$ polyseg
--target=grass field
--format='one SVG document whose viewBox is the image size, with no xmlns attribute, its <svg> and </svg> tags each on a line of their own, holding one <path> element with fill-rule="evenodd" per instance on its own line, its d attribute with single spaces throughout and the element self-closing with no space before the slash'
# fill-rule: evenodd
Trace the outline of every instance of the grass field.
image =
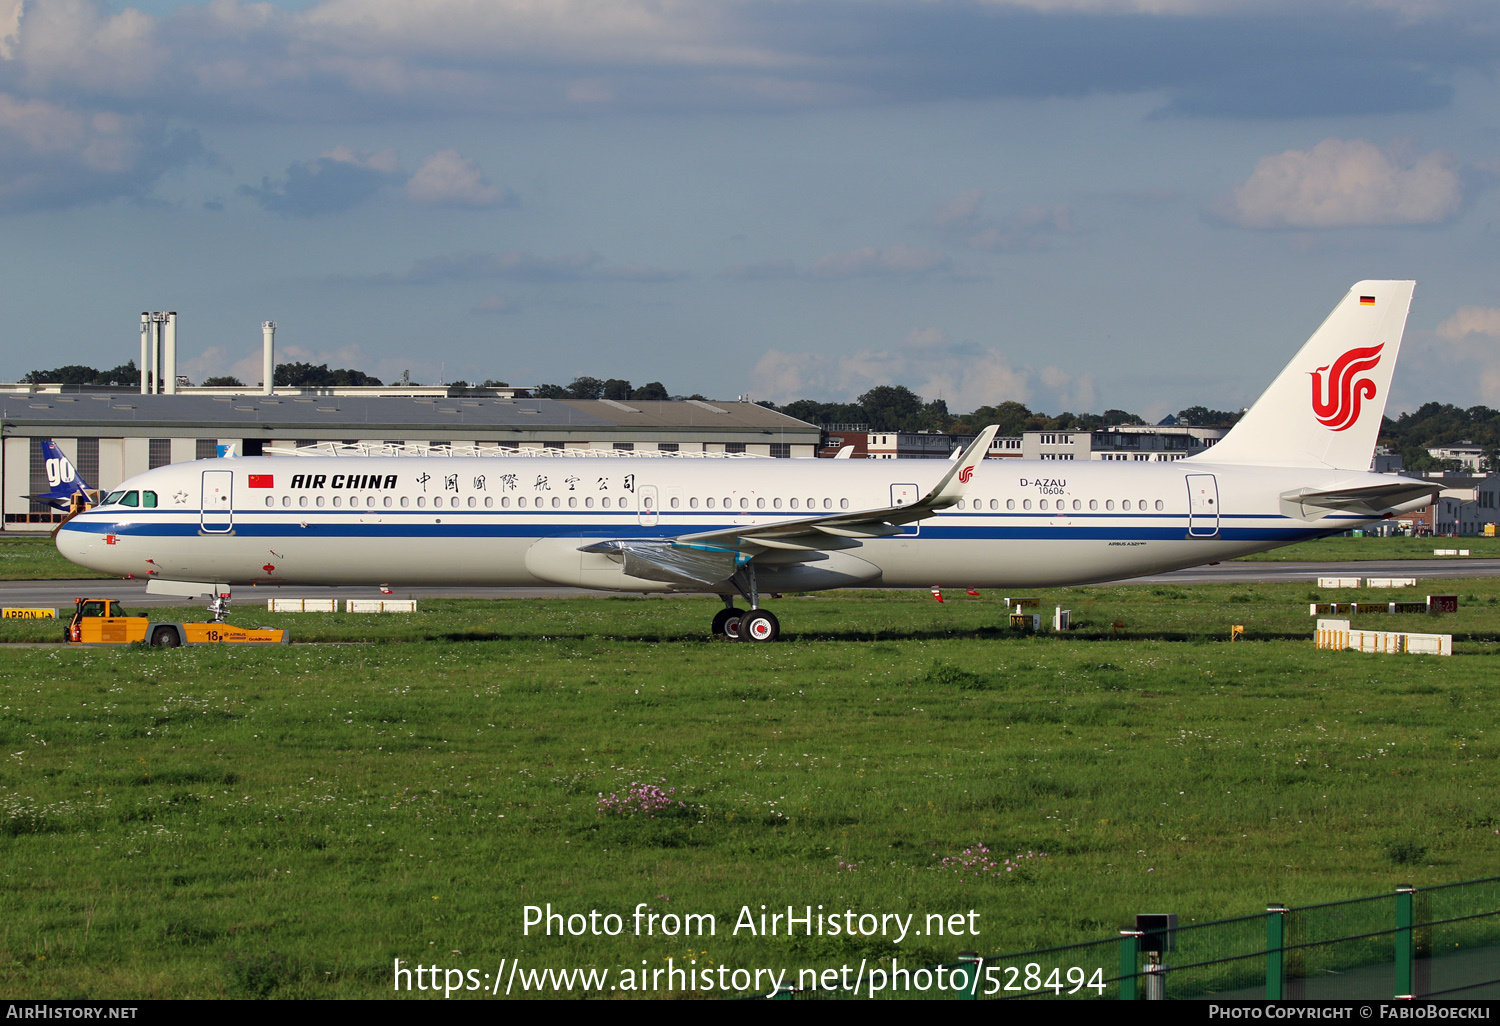
<svg viewBox="0 0 1500 1026">
<path fill-rule="evenodd" d="M 48 536 L 0 536 L 0 580 L 51 580 L 100 578 L 100 574 L 72 563 L 61 556 Z"/>
<path fill-rule="evenodd" d="M 235 614 L 237 623 L 288 622 L 299 639 L 384 641 L 232 650 L 15 648 L 0 655 L 0 867 L 0 993 L 7 997 L 389 996 L 392 959 L 491 973 L 504 957 L 535 967 L 623 970 L 697 958 L 703 966 L 822 968 L 892 954 L 912 962 L 1108 935 L 1139 911 L 1177 911 L 1185 922 L 1260 911 L 1270 899 L 1295 904 L 1495 874 L 1500 846 L 1500 770 L 1492 728 L 1500 638 L 1500 581 L 1465 581 L 1427 590 L 1461 593 L 1461 612 L 1440 621 L 1461 638 L 1454 658 L 1369 656 L 1312 650 L 1307 586 L 1074 588 L 1040 597 L 1073 608 L 1084 624 L 1072 637 L 1028 637 L 997 629 L 998 597 L 932 599 L 908 593 L 787 598 L 776 604 L 788 640 L 768 647 L 703 641 L 708 601 L 633 599 L 424 603 L 416 617 Z M 743 905 L 881 913 L 977 913 L 978 937 L 762 937 L 730 933 Z M 549 904 L 564 912 L 618 912 L 628 927 L 620 937 L 522 935 L 524 906 Z M 634 937 L 627 925 L 640 902 L 658 913 L 714 913 L 715 937 Z M 51 638 L 55 625 L 0 623 L 0 639 Z M 1434 629 L 1427 617 L 1366 618 L 1412 629 Z M 1229 623 L 1247 624 L 1250 641 L 1226 644 Z M 1123 640 L 1108 640 L 1113 620 L 1127 623 Z"/>
<path fill-rule="evenodd" d="M 1500 558 L 1500 538 L 1468 537 L 1383 538 L 1375 537 L 1331 537 L 1293 545 L 1241 558 L 1251 561 L 1331 561 L 1421 559 L 1434 559 L 1434 549 L 1469 549 L 1472 558 Z M 1456 564 L 1455 573 L 1461 574 L 1463 557 L 1440 557 L 1451 560 Z"/>
</svg>

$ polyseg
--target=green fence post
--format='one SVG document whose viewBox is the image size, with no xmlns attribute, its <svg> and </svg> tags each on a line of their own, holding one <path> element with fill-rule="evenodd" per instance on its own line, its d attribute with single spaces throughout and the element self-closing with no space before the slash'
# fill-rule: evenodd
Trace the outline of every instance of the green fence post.
<svg viewBox="0 0 1500 1026">
<path fill-rule="evenodd" d="M 1138 962 L 1139 940 L 1144 935 L 1143 931 L 1133 930 L 1121 930 L 1120 957 L 1120 999 L 1134 1001 L 1138 996 Z"/>
<path fill-rule="evenodd" d="M 1413 957 L 1414 953 L 1413 934 L 1414 917 L 1413 901 L 1415 887 L 1409 885 L 1398 888 L 1396 895 L 1395 971 L 1395 998 L 1411 998 L 1414 994 Z"/>
<path fill-rule="evenodd" d="M 1266 999 L 1276 1001 L 1283 999 L 1285 984 L 1284 962 L 1285 918 L 1288 910 L 1285 906 L 1277 904 L 1267 906 L 1266 935 Z"/>
<path fill-rule="evenodd" d="M 977 1000 L 978 992 L 978 985 L 983 958 L 974 952 L 961 952 L 958 957 L 959 965 L 953 968 L 952 975 L 963 980 L 961 987 L 957 985 L 957 979 L 954 986 L 959 1000 Z"/>
</svg>

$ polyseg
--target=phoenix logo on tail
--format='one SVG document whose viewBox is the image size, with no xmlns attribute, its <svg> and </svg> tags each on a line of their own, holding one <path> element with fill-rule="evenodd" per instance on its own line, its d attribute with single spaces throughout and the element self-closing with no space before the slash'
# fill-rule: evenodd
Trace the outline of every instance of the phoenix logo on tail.
<svg viewBox="0 0 1500 1026">
<path fill-rule="evenodd" d="M 968 483 L 973 475 L 974 467 L 971 465 L 964 467 L 961 471 L 958 476 L 959 481 L 964 484 Z"/>
<path fill-rule="evenodd" d="M 1359 420 L 1361 399 L 1374 399 L 1378 390 L 1374 382 L 1367 377 L 1356 380 L 1356 376 L 1378 365 L 1383 344 L 1371 347 L 1351 349 L 1338 358 L 1330 367 L 1321 367 L 1312 373 L 1312 405 L 1317 421 L 1335 432 L 1346 430 Z M 1323 376 L 1325 370 L 1329 372 L 1326 383 Z"/>
</svg>

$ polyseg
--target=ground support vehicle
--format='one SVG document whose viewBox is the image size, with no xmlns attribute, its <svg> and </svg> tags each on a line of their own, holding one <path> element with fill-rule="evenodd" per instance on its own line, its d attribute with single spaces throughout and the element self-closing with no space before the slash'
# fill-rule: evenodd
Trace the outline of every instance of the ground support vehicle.
<svg viewBox="0 0 1500 1026">
<path fill-rule="evenodd" d="M 230 643 L 290 643 L 290 632 L 284 629 L 242 628 L 219 622 L 186 623 L 150 620 L 147 616 L 128 616 L 116 599 L 81 598 L 76 600 L 75 611 L 65 631 L 66 640 L 72 644 L 128 644 L 144 642 L 157 647 Z"/>
</svg>

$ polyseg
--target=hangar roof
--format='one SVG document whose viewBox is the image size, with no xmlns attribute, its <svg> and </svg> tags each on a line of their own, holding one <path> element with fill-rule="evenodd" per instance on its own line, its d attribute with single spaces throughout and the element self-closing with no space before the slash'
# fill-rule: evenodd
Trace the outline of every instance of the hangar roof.
<svg viewBox="0 0 1500 1026">
<path fill-rule="evenodd" d="M 142 433 L 140 429 L 155 428 L 186 434 L 199 427 L 223 434 L 243 433 L 265 437 L 352 435 L 372 437 L 420 428 L 438 435 L 494 433 L 498 438 L 549 431 L 596 434 L 700 432 L 735 435 L 792 435 L 818 437 L 818 427 L 749 402 L 566 400 L 490 398 L 485 397 L 255 396 L 220 397 L 176 395 L 38 393 L 31 395 L 0 395 L 0 421 L 6 433 L 32 434 L 42 430 L 73 434 Z"/>
</svg>

